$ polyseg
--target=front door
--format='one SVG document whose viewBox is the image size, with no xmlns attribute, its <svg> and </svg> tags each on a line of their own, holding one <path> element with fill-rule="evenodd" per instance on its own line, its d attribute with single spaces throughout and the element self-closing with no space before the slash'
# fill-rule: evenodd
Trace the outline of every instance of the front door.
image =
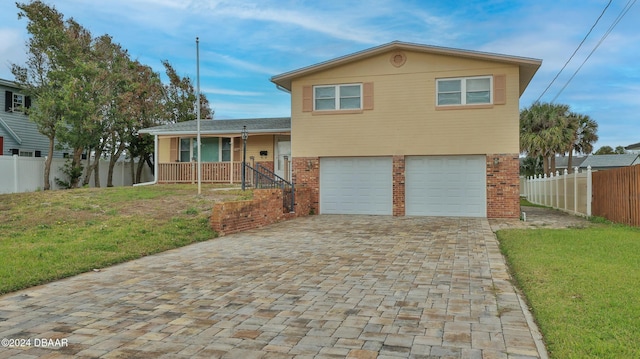
<svg viewBox="0 0 640 359">
<path fill-rule="evenodd" d="M 275 157 L 276 159 L 274 164 L 275 172 L 277 175 L 289 181 L 291 178 L 291 144 L 289 136 L 276 136 Z M 285 173 L 285 168 L 288 168 L 288 173 Z"/>
</svg>

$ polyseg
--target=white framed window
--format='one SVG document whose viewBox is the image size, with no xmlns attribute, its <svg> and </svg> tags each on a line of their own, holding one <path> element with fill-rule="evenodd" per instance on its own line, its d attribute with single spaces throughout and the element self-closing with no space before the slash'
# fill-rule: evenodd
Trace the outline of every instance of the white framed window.
<svg viewBox="0 0 640 359">
<path fill-rule="evenodd" d="M 492 76 L 480 76 L 476 77 L 436 79 L 437 92 L 437 98 L 436 100 L 437 106 L 475 105 L 480 104 L 492 104 L 493 99 L 492 88 Z"/>
<path fill-rule="evenodd" d="M 313 95 L 314 111 L 320 111 L 345 110 L 358 110 L 362 109 L 362 84 L 344 84 L 340 85 L 331 85 L 313 86 Z"/>
<path fill-rule="evenodd" d="M 12 106 L 13 112 L 17 112 L 20 113 L 24 112 L 25 106 L 25 96 L 21 94 L 15 93 L 13 93 Z"/>
<path fill-rule="evenodd" d="M 35 151 L 33 150 L 19 149 L 19 151 L 18 155 L 21 157 L 35 157 Z"/>
</svg>

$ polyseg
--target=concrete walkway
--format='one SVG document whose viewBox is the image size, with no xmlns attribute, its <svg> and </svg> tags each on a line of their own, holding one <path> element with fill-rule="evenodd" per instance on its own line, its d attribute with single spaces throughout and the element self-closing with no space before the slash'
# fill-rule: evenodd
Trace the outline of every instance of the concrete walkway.
<svg viewBox="0 0 640 359">
<path fill-rule="evenodd" d="M 394 358 L 469 358 L 474 359 L 509 358 L 518 359 L 547 357 L 536 330 L 528 318 L 528 311 L 513 288 L 494 235 L 486 219 L 365 216 L 325 216 L 303 218 L 178 249 L 0 297 L 0 339 L 6 338 L 19 346 L 0 347 L 0 358 Z"/>
</svg>

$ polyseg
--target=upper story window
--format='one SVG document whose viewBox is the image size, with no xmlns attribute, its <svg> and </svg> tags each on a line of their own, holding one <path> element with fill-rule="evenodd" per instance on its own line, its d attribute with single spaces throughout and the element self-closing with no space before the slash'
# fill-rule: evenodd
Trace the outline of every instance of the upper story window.
<svg viewBox="0 0 640 359">
<path fill-rule="evenodd" d="M 313 86 L 314 110 L 317 111 L 346 110 L 358 110 L 362 109 L 362 84 L 346 84 L 342 85 L 331 85 Z"/>
<path fill-rule="evenodd" d="M 455 78 L 437 79 L 437 106 L 443 106 L 467 105 L 486 104 L 492 104 L 492 76 L 483 76 L 481 77 Z"/>
<path fill-rule="evenodd" d="M 5 91 L 5 111 L 7 112 L 24 113 L 26 109 L 30 107 L 30 97 L 28 96 L 10 91 Z"/>
</svg>

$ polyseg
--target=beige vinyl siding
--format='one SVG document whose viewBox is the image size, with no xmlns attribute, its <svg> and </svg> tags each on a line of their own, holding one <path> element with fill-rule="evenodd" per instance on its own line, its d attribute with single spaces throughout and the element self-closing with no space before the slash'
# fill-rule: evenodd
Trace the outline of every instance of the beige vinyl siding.
<svg viewBox="0 0 640 359">
<path fill-rule="evenodd" d="M 159 137 L 158 140 L 158 154 L 159 158 L 158 159 L 159 163 L 164 163 L 171 162 L 170 160 L 171 142 L 171 138 L 167 137 Z"/>
<path fill-rule="evenodd" d="M 519 153 L 519 107 L 519 71 L 517 66 L 485 61 L 474 60 L 429 54 L 406 52 L 407 60 L 403 67 L 395 67 L 388 61 L 391 53 L 385 54 L 305 77 L 293 82 L 292 87 L 292 154 L 298 157 L 329 156 L 370 156 L 389 155 Z M 436 109 L 436 78 L 482 76 L 484 75 L 506 75 L 505 105 L 496 104 L 484 109 L 453 109 L 442 111 Z M 310 85 L 352 83 L 360 83 L 373 82 L 375 109 L 356 114 L 316 115 L 310 112 L 302 112 L 302 87 Z"/>
</svg>

